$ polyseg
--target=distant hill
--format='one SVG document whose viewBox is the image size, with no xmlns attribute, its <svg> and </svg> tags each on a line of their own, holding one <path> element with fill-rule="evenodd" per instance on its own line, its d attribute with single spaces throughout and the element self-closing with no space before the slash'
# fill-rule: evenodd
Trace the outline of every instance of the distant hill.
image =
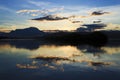
<svg viewBox="0 0 120 80">
<path fill-rule="evenodd" d="M 0 36 L 4 37 L 13 38 L 32 38 L 40 36 L 43 36 L 44 34 L 44 32 L 39 30 L 40 29 L 38 29 L 34 27 L 28 27 L 30 28 L 21 29 L 17 29 L 13 31 L 10 31 L 12 32 L 5 34 L 7 33 L 4 33 L 1 35 Z"/>
</svg>

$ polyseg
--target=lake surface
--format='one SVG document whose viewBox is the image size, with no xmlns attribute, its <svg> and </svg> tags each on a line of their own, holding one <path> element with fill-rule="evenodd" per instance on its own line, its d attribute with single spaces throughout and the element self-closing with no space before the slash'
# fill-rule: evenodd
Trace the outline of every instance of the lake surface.
<svg viewBox="0 0 120 80">
<path fill-rule="evenodd" d="M 120 45 L 119 41 L 115 41 L 105 44 L 107 45 L 101 46 L 95 46 L 84 44 L 73 45 L 60 43 L 53 43 L 41 41 L 33 40 L 1 40 L 0 43 L 0 80 L 120 80 Z"/>
</svg>

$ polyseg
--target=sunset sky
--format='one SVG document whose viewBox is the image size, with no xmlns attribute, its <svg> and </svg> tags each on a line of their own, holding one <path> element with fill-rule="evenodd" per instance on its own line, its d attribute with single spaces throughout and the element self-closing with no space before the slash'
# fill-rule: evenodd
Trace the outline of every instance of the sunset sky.
<svg viewBox="0 0 120 80">
<path fill-rule="evenodd" d="M 107 25 L 104 29 L 109 30 L 120 30 L 120 0 L 0 0 L 0 31 L 6 31 L 24 28 L 31 27 L 36 27 L 40 29 L 41 30 L 74 30 L 84 24 L 93 24 L 93 22 L 100 23 L 98 22 L 103 23 Z M 46 19 L 46 16 L 50 18 L 51 19 Z M 36 20 L 37 17 L 38 18 L 41 20 Z M 35 20 L 31 20 L 31 19 L 35 19 Z"/>
</svg>

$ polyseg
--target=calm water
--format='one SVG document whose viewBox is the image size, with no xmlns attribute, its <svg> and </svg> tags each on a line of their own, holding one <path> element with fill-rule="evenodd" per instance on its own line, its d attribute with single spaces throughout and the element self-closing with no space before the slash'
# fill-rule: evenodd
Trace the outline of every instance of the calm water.
<svg viewBox="0 0 120 80">
<path fill-rule="evenodd" d="M 0 41 L 0 80 L 120 80 L 120 50 L 119 41 L 117 42 L 113 42 L 109 43 L 104 46 L 100 47 L 98 47 L 87 45 L 79 45 L 81 44 L 75 45 L 71 45 L 67 44 L 65 45 L 61 43 L 57 44 L 42 42 L 44 41 L 26 40 L 4 40 Z"/>
</svg>

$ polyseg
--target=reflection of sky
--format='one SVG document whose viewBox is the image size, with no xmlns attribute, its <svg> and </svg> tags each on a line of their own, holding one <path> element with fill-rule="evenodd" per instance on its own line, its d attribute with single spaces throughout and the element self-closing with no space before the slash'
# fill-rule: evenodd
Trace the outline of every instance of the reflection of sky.
<svg viewBox="0 0 120 80">
<path fill-rule="evenodd" d="M 24 61 L 24 59 L 22 61 L 26 62 L 24 64 L 22 63 L 24 62 L 19 61 L 16 66 L 20 68 L 27 68 L 31 69 L 43 67 L 47 67 L 51 69 L 57 69 L 57 67 L 64 64 L 68 64 L 74 66 L 80 66 L 89 67 L 87 66 L 91 67 L 96 65 L 94 64 L 100 64 L 97 66 L 101 65 L 99 66 L 107 66 L 111 65 L 112 66 L 117 64 L 118 67 L 120 65 L 119 60 L 120 53 L 119 48 L 120 47 L 102 47 L 101 49 L 105 51 L 103 53 L 99 53 L 95 52 L 97 53 L 85 52 L 85 51 L 87 48 L 85 47 L 86 49 L 84 50 L 77 49 L 75 46 L 60 46 L 48 45 L 50 46 L 44 45 L 35 50 L 30 50 L 23 48 L 17 48 L 14 46 L 12 46 L 8 44 L 4 45 L 0 45 L 0 55 L 10 56 L 8 57 L 10 57 L 14 55 L 14 58 L 16 54 L 16 58 L 14 59 L 17 59 L 17 57 L 21 58 L 23 57 L 18 57 L 20 56 L 24 56 L 25 59 L 26 56 L 26 59 L 25 60 L 34 60 L 31 64 L 27 63 L 27 61 Z M 109 53 L 109 51 L 110 50 L 113 52 Z M 56 67 L 54 66 L 52 65 L 56 65 Z M 60 69 L 62 69 L 61 66 Z M 76 64 L 73 63 L 78 63 Z M 91 47 L 87 47 L 89 48 Z M 96 49 L 95 47 L 94 49 Z M 3 57 L 2 59 L 4 59 Z M 36 58 L 38 59 L 35 59 Z M 44 62 L 41 62 L 42 61 Z"/>
<path fill-rule="evenodd" d="M 107 77 L 107 80 L 111 80 L 110 79 L 114 80 L 119 80 L 120 67 L 119 56 L 120 58 L 119 49 L 117 52 L 113 52 L 112 54 L 107 53 L 108 50 L 109 52 L 109 49 L 115 50 L 119 48 L 120 48 L 120 47 L 108 47 L 110 46 L 105 47 L 97 48 L 89 46 L 75 45 L 77 46 L 63 45 L 58 45 L 42 43 L 42 44 L 36 42 L 37 43 L 39 47 L 36 47 L 36 43 L 32 44 L 33 47 L 29 47 L 26 42 L 26 45 L 25 42 L 27 41 L 20 41 L 22 43 L 19 43 L 19 41 L 6 41 L 7 42 L 1 41 L 0 44 L 0 75 L 0 79 L 4 80 L 8 80 L 8 78 L 11 80 L 39 80 L 37 79 L 42 80 L 40 79 L 47 80 L 75 80 L 79 79 L 88 80 L 90 79 L 95 80 L 101 79 L 99 80 L 106 80 L 106 76 L 110 76 L 109 78 Z M 90 49 L 91 49 L 97 52 L 92 53 Z M 28 41 L 28 43 L 31 43 L 33 41 Z M 23 45 L 21 47 L 21 44 L 25 44 Z"/>
<path fill-rule="evenodd" d="M 120 26 L 119 24 L 120 18 L 119 14 L 120 10 L 120 1 L 118 0 L 81 0 L 62 0 L 58 1 L 54 0 L 43 0 L 45 1 L 35 0 L 0 0 L 0 30 L 13 30 L 17 28 L 24 28 L 32 26 L 34 26 L 40 29 L 45 30 L 53 29 L 68 30 L 73 30 L 80 26 L 82 24 L 90 23 L 95 20 L 101 19 L 103 23 L 109 24 L 107 25 L 109 26 L 105 29 L 120 29 L 118 26 Z M 75 15 L 78 16 L 74 19 L 72 18 L 69 20 L 55 21 L 52 22 L 50 21 L 41 22 L 37 21 L 28 21 L 29 19 L 38 18 L 45 15 L 45 14 L 49 15 L 51 14 L 55 14 L 65 16 L 71 16 Z M 112 14 L 108 14 L 99 16 L 90 16 L 90 13 L 94 11 L 98 11 L 100 10 L 104 12 L 109 12 Z M 71 23 L 71 21 L 70 20 L 79 20 L 83 22 L 84 23 Z M 22 11 L 26 10 L 26 12 L 21 14 L 16 13 L 21 10 Z M 34 12 L 34 10 L 39 10 L 42 12 Z M 29 12 L 30 9 L 33 12 Z M 86 17 L 83 17 L 84 16 Z M 116 28 L 117 27 L 119 28 Z"/>
</svg>

